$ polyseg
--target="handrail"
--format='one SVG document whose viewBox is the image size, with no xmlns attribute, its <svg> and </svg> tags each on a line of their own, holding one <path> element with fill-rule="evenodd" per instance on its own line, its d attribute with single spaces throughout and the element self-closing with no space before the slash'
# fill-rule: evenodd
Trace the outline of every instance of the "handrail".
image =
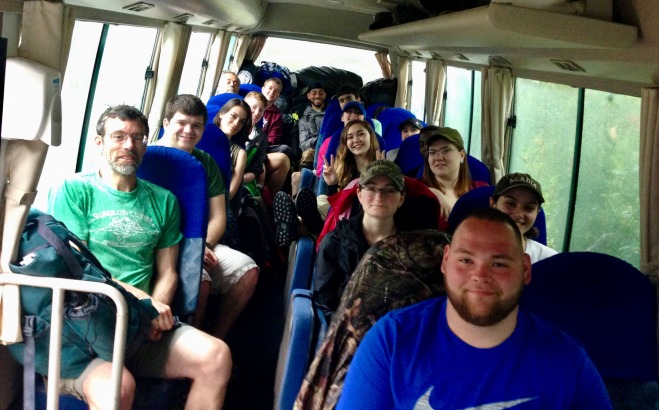
<svg viewBox="0 0 659 410">
<path fill-rule="evenodd" d="M 118 409 L 123 365 L 125 354 L 125 342 L 127 330 L 128 310 L 126 302 L 120 291 L 107 284 L 81 280 L 23 275 L 11 273 L 0 273 L 0 284 L 10 284 L 46 288 L 52 288 L 53 292 L 52 301 L 51 326 L 51 334 L 49 352 L 49 364 L 47 394 L 48 399 L 47 410 L 57 410 L 59 403 L 59 392 L 58 385 L 61 363 L 61 334 L 63 323 L 64 292 L 68 290 L 103 294 L 111 298 L 116 305 L 117 315 L 113 351 L 112 371 L 111 375 L 112 379 L 113 392 L 111 404 L 113 409 Z"/>
</svg>

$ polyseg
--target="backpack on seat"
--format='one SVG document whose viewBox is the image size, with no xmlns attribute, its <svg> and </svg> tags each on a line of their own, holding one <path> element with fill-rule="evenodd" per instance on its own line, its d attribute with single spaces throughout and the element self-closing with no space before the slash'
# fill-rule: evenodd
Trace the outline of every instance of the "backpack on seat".
<svg viewBox="0 0 659 410">
<path fill-rule="evenodd" d="M 79 238 L 51 216 L 34 209 L 29 214 L 19 245 L 17 261 L 9 265 L 13 273 L 47 277 L 55 277 L 105 283 L 119 290 L 125 299 L 129 310 L 126 344 L 126 358 L 130 357 L 146 341 L 152 320 L 159 315 L 149 299 L 139 300 L 111 279 L 110 275 Z M 112 357 L 116 315 L 116 307 L 110 298 L 104 295 L 84 292 L 67 291 L 65 295 L 60 378 L 77 378 L 95 356 L 111 363 Z M 29 371 L 28 363 L 33 362 L 35 371 L 46 376 L 48 372 L 52 289 L 23 286 L 20 291 L 23 314 L 22 322 L 24 342 L 10 345 L 9 350 L 16 360 L 25 365 L 25 372 Z"/>
</svg>

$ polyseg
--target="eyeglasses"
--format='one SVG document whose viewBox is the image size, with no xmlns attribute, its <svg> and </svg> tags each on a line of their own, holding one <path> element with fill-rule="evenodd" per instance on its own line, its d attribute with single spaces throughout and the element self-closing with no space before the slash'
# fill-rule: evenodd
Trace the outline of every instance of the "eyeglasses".
<svg viewBox="0 0 659 410">
<path fill-rule="evenodd" d="M 135 145 L 140 143 L 146 145 L 148 141 L 148 137 L 143 134 L 134 134 L 130 135 L 123 133 L 118 132 L 109 135 L 109 137 L 113 142 L 119 144 L 123 144 L 129 137 Z"/>
<path fill-rule="evenodd" d="M 439 149 L 429 149 L 428 152 L 428 156 L 430 157 L 439 156 L 443 158 L 444 158 L 448 155 L 453 151 L 455 150 L 454 148 L 449 146 L 450 147 L 446 147 Z"/>
<path fill-rule="evenodd" d="M 370 185 L 366 185 L 364 186 L 360 186 L 360 189 L 364 192 L 369 195 L 374 196 L 379 193 L 383 196 L 391 196 L 395 194 L 401 192 L 393 186 L 386 186 L 382 188 L 378 188 L 374 186 Z"/>
</svg>

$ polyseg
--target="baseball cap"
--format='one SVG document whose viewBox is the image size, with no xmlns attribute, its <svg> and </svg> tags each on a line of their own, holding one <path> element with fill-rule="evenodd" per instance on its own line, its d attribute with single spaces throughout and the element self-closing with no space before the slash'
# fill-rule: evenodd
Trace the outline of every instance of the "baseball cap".
<svg viewBox="0 0 659 410">
<path fill-rule="evenodd" d="M 363 186 L 377 176 L 384 176 L 388 177 L 399 191 L 404 191 L 405 186 L 404 177 L 399 167 L 394 162 L 387 160 L 377 160 L 369 163 L 361 173 L 359 183 L 359 185 Z"/>
<path fill-rule="evenodd" d="M 520 187 L 526 188 L 532 191 L 537 197 L 541 205 L 544 201 L 540 183 L 533 179 L 530 175 L 523 173 L 511 173 L 502 177 L 495 186 L 493 196 L 497 197 L 503 194 L 510 189 Z"/>
<path fill-rule="evenodd" d="M 431 133 L 431 135 L 426 139 L 426 145 L 429 145 L 438 139 L 443 138 L 447 140 L 455 145 L 460 149 L 464 149 L 464 143 L 462 138 L 459 132 L 455 129 L 448 127 L 441 127 Z"/>
<path fill-rule="evenodd" d="M 359 109 L 364 117 L 368 116 L 367 115 L 367 114 L 364 107 L 360 102 L 356 101 L 351 101 L 347 103 L 346 103 L 344 107 L 343 108 L 343 112 L 351 108 L 355 108 Z"/>
<path fill-rule="evenodd" d="M 326 92 L 327 91 L 323 84 L 319 82 L 316 82 L 312 83 L 308 86 L 307 91 L 308 92 L 312 91 L 314 89 L 321 89 Z"/>
<path fill-rule="evenodd" d="M 402 130 L 405 125 L 409 124 L 415 127 L 420 130 L 424 127 L 421 121 L 413 117 L 412 117 L 405 119 L 399 126 L 399 130 Z"/>
</svg>

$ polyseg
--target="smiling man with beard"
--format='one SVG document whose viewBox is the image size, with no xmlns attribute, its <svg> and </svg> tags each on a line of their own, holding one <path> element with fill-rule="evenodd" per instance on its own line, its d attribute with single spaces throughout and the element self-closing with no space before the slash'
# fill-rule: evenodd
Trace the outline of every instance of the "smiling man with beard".
<svg viewBox="0 0 659 410">
<path fill-rule="evenodd" d="M 513 220 L 498 210 L 490 208 L 475 211 L 458 225 L 451 244 L 446 246 L 441 267 L 448 296 L 429 300 L 388 314 L 376 323 L 363 340 L 350 367 L 338 409 L 385 409 L 611 409 L 611 404 L 600 376 L 584 350 L 577 342 L 545 321 L 517 307 L 523 288 L 531 279 L 530 258 L 523 252 L 520 233 Z"/>
</svg>

